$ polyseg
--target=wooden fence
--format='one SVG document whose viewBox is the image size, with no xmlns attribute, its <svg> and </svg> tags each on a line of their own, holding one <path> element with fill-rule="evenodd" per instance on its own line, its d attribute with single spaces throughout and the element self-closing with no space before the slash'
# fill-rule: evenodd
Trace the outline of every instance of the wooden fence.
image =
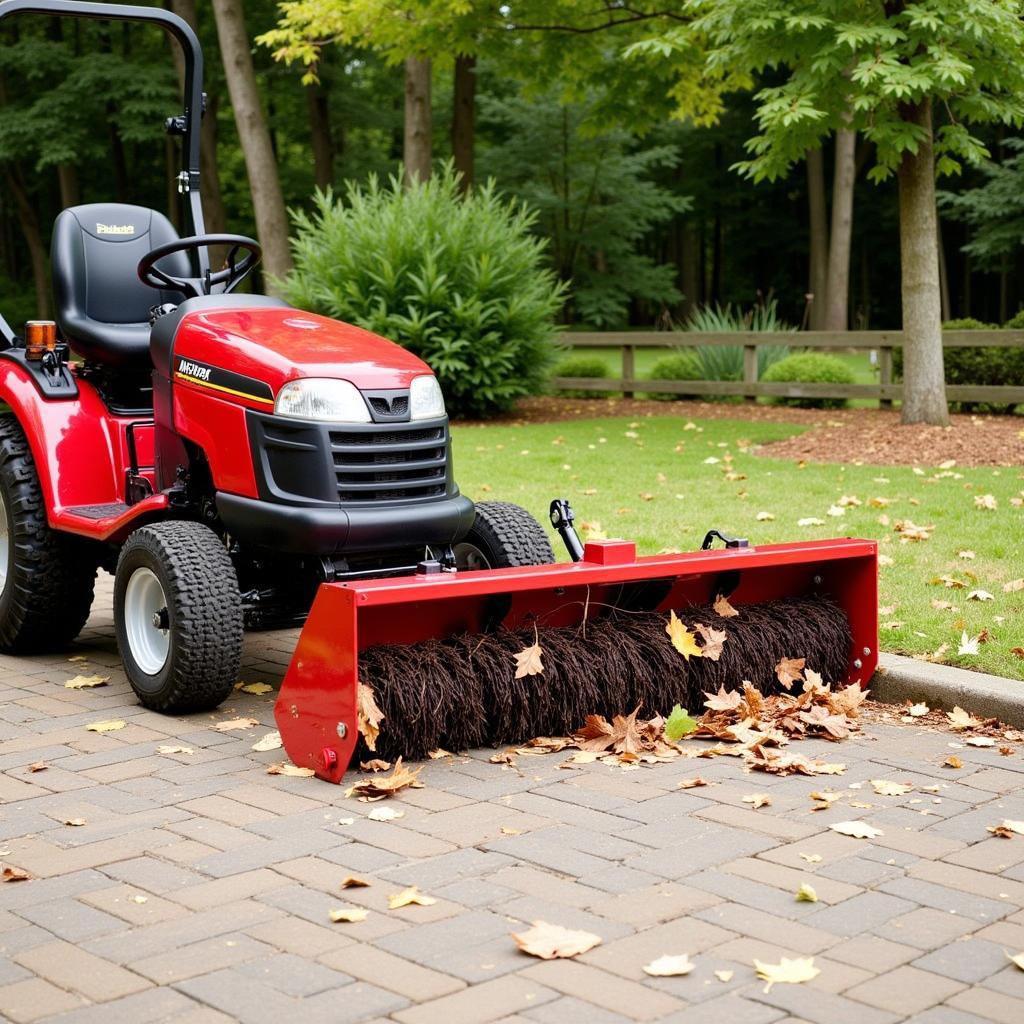
<svg viewBox="0 0 1024 1024">
<path fill-rule="evenodd" d="M 860 331 L 838 332 L 801 331 L 797 332 L 654 332 L 566 333 L 559 336 L 560 345 L 570 348 L 621 349 L 621 378 L 554 377 L 552 384 L 554 388 L 601 392 L 619 392 L 631 398 L 636 392 L 709 396 L 742 396 L 750 400 L 763 396 L 806 398 L 878 399 L 882 407 L 891 407 L 893 399 L 902 398 L 902 384 L 893 382 L 893 350 L 903 346 L 902 331 Z M 878 352 L 879 382 L 867 384 L 793 383 L 758 381 L 758 346 L 788 345 L 792 348 L 859 350 L 873 350 Z M 636 377 L 635 354 L 638 349 L 673 350 L 686 346 L 743 346 L 743 379 L 739 381 L 717 381 L 641 380 Z M 1024 347 L 1024 330 L 952 330 L 943 332 L 943 347 Z M 1009 405 L 1024 402 L 1024 386 L 947 385 L 947 398 L 951 401 L 984 402 Z"/>
</svg>

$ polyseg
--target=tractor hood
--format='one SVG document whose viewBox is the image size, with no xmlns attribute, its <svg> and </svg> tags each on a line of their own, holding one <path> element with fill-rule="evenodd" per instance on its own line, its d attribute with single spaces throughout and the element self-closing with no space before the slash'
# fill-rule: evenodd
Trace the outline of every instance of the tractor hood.
<svg viewBox="0 0 1024 1024">
<path fill-rule="evenodd" d="M 311 377 L 345 379 L 360 389 L 406 389 L 414 377 L 432 372 L 424 361 L 395 343 L 356 326 L 280 305 L 262 305 L 269 300 L 254 296 L 254 305 L 199 309 L 185 313 L 173 336 L 173 358 L 176 363 L 186 359 L 201 367 L 210 367 L 268 385 L 273 396 L 292 379 Z M 237 302 L 244 297 L 230 297 Z"/>
</svg>

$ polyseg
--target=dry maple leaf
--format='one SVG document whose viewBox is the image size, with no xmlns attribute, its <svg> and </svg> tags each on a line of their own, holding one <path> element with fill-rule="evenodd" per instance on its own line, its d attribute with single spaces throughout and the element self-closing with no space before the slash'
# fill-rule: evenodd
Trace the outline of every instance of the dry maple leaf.
<svg viewBox="0 0 1024 1024">
<path fill-rule="evenodd" d="M 191 755 L 195 753 L 194 749 L 190 747 L 181 745 L 162 745 L 157 747 L 157 753 L 165 755 L 174 754 L 182 754 Z"/>
<path fill-rule="evenodd" d="M 127 723 L 123 720 L 112 720 L 108 721 L 103 721 L 92 723 L 86 726 L 86 730 L 101 733 L 116 731 L 125 728 Z"/>
<path fill-rule="evenodd" d="M 1024 659 L 1024 647 L 1017 646 L 1010 649 L 1010 653 L 1021 659 Z"/>
<path fill-rule="evenodd" d="M 673 646 L 688 662 L 691 657 L 703 657 L 702 649 L 697 645 L 695 635 L 689 631 L 672 610 L 670 614 L 670 618 L 665 630 L 670 639 Z"/>
<path fill-rule="evenodd" d="M 30 880 L 33 877 L 26 871 L 16 867 L 8 866 L 4 866 L 0 878 L 4 883 Z"/>
<path fill-rule="evenodd" d="M 1024 821 L 1020 821 L 1005 819 L 997 826 L 990 826 L 989 831 L 1001 830 L 995 834 L 1001 834 L 1001 832 L 1006 832 L 1017 835 L 1024 836 Z"/>
<path fill-rule="evenodd" d="M 1024 952 L 1016 955 L 1012 955 L 1007 952 L 1006 954 L 1008 959 L 1016 966 L 1022 970 L 1024 970 Z"/>
<path fill-rule="evenodd" d="M 368 813 L 367 818 L 374 821 L 385 822 L 395 820 L 404 816 L 404 812 L 390 807 L 385 806 L 383 807 L 375 807 Z"/>
<path fill-rule="evenodd" d="M 219 721 L 212 726 L 213 731 L 224 732 L 247 729 L 255 727 L 260 724 L 256 719 L 245 717 Z"/>
<path fill-rule="evenodd" d="M 984 510 L 997 510 L 998 506 L 998 502 L 994 495 L 990 494 L 983 494 L 974 497 L 974 504 L 976 508 Z"/>
<path fill-rule="evenodd" d="M 732 970 L 715 970 L 713 973 L 718 980 L 724 983 L 730 981 L 733 977 L 735 972 Z"/>
<path fill-rule="evenodd" d="M 367 747 L 371 752 L 376 750 L 376 741 L 380 731 L 380 724 L 384 719 L 384 714 L 376 703 L 374 691 L 369 685 L 360 682 L 358 686 L 357 699 L 357 728 Z"/>
<path fill-rule="evenodd" d="M 427 755 L 429 759 L 434 760 L 442 759 L 455 756 L 452 753 L 441 748 L 434 749 L 436 750 L 428 751 Z"/>
<path fill-rule="evenodd" d="M 702 638 L 701 656 L 713 661 L 718 661 L 722 652 L 724 644 L 728 637 L 727 631 L 718 630 L 700 623 L 696 623 L 695 628 Z"/>
<path fill-rule="evenodd" d="M 769 992 L 773 984 L 784 983 L 793 984 L 813 980 L 821 971 L 813 966 L 813 957 L 790 959 L 782 957 L 779 964 L 767 964 L 755 959 L 753 963 L 758 977 L 767 982 L 764 992 Z"/>
<path fill-rule="evenodd" d="M 830 714 L 827 708 L 820 705 L 815 705 L 808 711 L 799 711 L 796 717 L 802 722 L 812 727 L 823 730 L 821 734 L 827 739 L 840 740 L 848 738 L 850 734 L 845 714 L 841 715 Z"/>
<path fill-rule="evenodd" d="M 904 784 L 878 779 L 870 780 L 875 793 L 884 796 L 899 796 L 904 795 L 913 789 L 912 784 Z"/>
<path fill-rule="evenodd" d="M 344 877 L 340 884 L 340 888 L 344 889 L 353 888 L 369 887 L 372 883 L 356 876 L 349 875 Z"/>
<path fill-rule="evenodd" d="M 359 767 L 361 771 L 370 772 L 374 772 L 389 771 L 392 766 L 391 762 L 380 759 L 372 759 L 365 762 L 360 762 Z"/>
<path fill-rule="evenodd" d="M 950 755 L 943 763 L 944 766 L 955 769 L 959 769 L 963 767 L 963 763 L 960 758 L 954 755 Z"/>
<path fill-rule="evenodd" d="M 251 746 L 251 750 L 258 752 L 267 752 L 282 748 L 282 739 L 278 731 L 272 731 L 264 736 Z"/>
<path fill-rule="evenodd" d="M 705 707 L 712 711 L 729 712 L 740 710 L 743 699 L 738 691 L 726 691 L 724 686 L 720 686 L 717 694 L 705 693 L 706 700 L 704 702 Z"/>
<path fill-rule="evenodd" d="M 334 923 L 356 923 L 364 921 L 367 917 L 369 912 L 366 908 L 340 908 L 329 911 L 329 919 Z"/>
<path fill-rule="evenodd" d="M 77 689 L 98 687 L 107 685 L 109 682 L 109 677 L 102 677 L 98 675 L 89 676 L 78 675 L 66 681 L 64 685 L 67 688 Z"/>
<path fill-rule="evenodd" d="M 695 964 L 689 960 L 688 953 L 675 956 L 664 955 L 643 966 L 643 971 L 649 975 L 657 977 L 665 977 L 680 976 L 688 974 L 694 969 Z"/>
<path fill-rule="evenodd" d="M 979 726 L 982 723 L 972 715 L 960 707 L 956 705 L 951 712 L 947 712 L 946 716 L 950 726 L 957 731 L 969 729 Z"/>
<path fill-rule="evenodd" d="M 236 688 L 243 692 L 258 695 L 262 695 L 273 691 L 273 687 L 265 683 L 259 682 L 241 683 Z"/>
<path fill-rule="evenodd" d="M 770 795 L 762 793 L 747 795 L 742 798 L 743 802 L 751 804 L 753 809 L 758 809 L 765 806 L 770 806 L 772 802 Z"/>
<path fill-rule="evenodd" d="M 78 817 L 78 818 L 65 819 L 64 823 L 66 826 L 77 827 L 85 826 L 87 824 L 86 819 Z"/>
<path fill-rule="evenodd" d="M 717 595 L 713 605 L 713 610 L 722 618 L 737 617 L 740 613 L 731 605 L 726 596 L 720 594 Z"/>
<path fill-rule="evenodd" d="M 844 714 L 851 719 L 856 719 L 858 715 L 858 710 L 863 702 L 868 698 L 870 691 L 861 687 L 857 682 L 834 692 L 825 694 L 827 704 L 836 714 Z"/>
<path fill-rule="evenodd" d="M 864 839 L 872 839 L 884 834 L 882 831 L 862 821 L 848 821 L 846 822 L 834 823 L 829 826 L 830 829 L 839 833 L 853 838 Z"/>
<path fill-rule="evenodd" d="M 800 853 L 799 855 L 802 859 L 811 864 L 820 863 L 823 859 L 821 855 L 816 854 Z"/>
<path fill-rule="evenodd" d="M 1002 589 L 1004 593 L 1011 593 L 1024 591 L 1024 578 L 1018 578 L 1003 584 Z"/>
<path fill-rule="evenodd" d="M 515 654 L 516 668 L 514 678 L 518 679 L 533 675 L 542 674 L 544 669 L 541 659 L 543 652 L 538 642 Z"/>
<path fill-rule="evenodd" d="M 311 777 L 315 775 L 314 769 L 306 767 L 302 767 L 289 763 L 280 762 L 269 765 L 266 770 L 267 774 L 291 777 Z"/>
<path fill-rule="evenodd" d="M 402 764 L 402 758 L 397 759 L 391 776 L 376 776 L 358 782 L 346 791 L 346 796 L 356 795 L 363 799 L 385 797 L 390 797 L 406 788 L 422 788 L 423 784 L 419 781 L 418 776 L 422 768 L 410 769 Z"/>
<path fill-rule="evenodd" d="M 995 746 L 996 742 L 993 738 L 981 736 L 972 736 L 965 739 L 965 744 L 977 747 L 990 747 Z"/>
<path fill-rule="evenodd" d="M 48 770 L 49 765 L 43 762 L 36 762 L 28 765 L 28 771 L 31 773 L 35 773 Z"/>
<path fill-rule="evenodd" d="M 776 676 L 783 687 L 787 690 L 791 689 L 793 683 L 803 679 L 803 671 L 805 664 L 805 658 L 794 659 L 782 658 L 775 667 Z"/>
<path fill-rule="evenodd" d="M 532 927 L 522 933 L 512 933 L 513 938 L 521 951 L 530 955 L 547 960 L 558 958 L 571 958 L 590 950 L 601 943 L 602 939 L 595 934 L 580 930 L 574 930 L 538 920 L 532 922 Z"/>
<path fill-rule="evenodd" d="M 677 784 L 677 788 L 682 790 L 707 786 L 708 782 L 700 776 L 682 780 Z"/>
<path fill-rule="evenodd" d="M 930 709 L 926 703 L 918 703 L 908 707 L 908 714 L 912 717 L 921 717 L 928 714 Z"/>
<path fill-rule="evenodd" d="M 968 637 L 966 630 L 963 630 L 957 652 L 958 655 L 979 655 L 979 645 L 982 637 L 978 636 L 972 638 Z"/>
<path fill-rule="evenodd" d="M 388 895 L 388 906 L 391 911 L 412 905 L 427 906 L 436 904 L 436 899 L 420 892 L 416 886 L 410 886 L 397 893 Z"/>
</svg>

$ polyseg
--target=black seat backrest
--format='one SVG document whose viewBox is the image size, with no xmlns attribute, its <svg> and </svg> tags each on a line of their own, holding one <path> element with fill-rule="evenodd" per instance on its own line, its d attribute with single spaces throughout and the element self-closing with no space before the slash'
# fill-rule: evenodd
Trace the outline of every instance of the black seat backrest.
<svg viewBox="0 0 1024 1024">
<path fill-rule="evenodd" d="M 145 367 L 149 360 L 149 309 L 160 302 L 181 302 L 183 295 L 153 289 L 139 281 L 136 268 L 141 258 L 152 249 L 179 238 L 172 224 L 162 214 L 146 208 L 122 204 L 89 204 L 66 209 L 55 222 L 51 247 L 53 283 L 57 322 L 73 350 L 88 361 L 117 366 Z M 193 275 L 187 255 L 177 254 L 161 261 L 161 268 L 177 276 Z"/>
</svg>

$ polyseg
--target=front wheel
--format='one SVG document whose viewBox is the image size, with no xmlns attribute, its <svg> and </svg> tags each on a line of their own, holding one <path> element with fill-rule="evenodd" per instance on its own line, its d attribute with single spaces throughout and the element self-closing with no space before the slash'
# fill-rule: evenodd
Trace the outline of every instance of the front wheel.
<svg viewBox="0 0 1024 1024">
<path fill-rule="evenodd" d="M 555 559 L 551 545 L 543 527 L 527 510 L 516 504 L 503 502 L 482 502 L 475 505 L 475 520 L 469 532 L 463 540 L 454 546 L 457 568 L 464 570 L 478 570 L 553 563 Z"/>
<path fill-rule="evenodd" d="M 119 650 L 132 689 L 145 707 L 164 713 L 183 713 L 215 709 L 231 692 L 240 670 L 243 629 L 242 609 L 236 573 L 222 542 L 209 528 L 196 522 L 176 521 L 142 527 L 129 536 L 122 549 L 115 574 L 114 615 Z"/>
</svg>

